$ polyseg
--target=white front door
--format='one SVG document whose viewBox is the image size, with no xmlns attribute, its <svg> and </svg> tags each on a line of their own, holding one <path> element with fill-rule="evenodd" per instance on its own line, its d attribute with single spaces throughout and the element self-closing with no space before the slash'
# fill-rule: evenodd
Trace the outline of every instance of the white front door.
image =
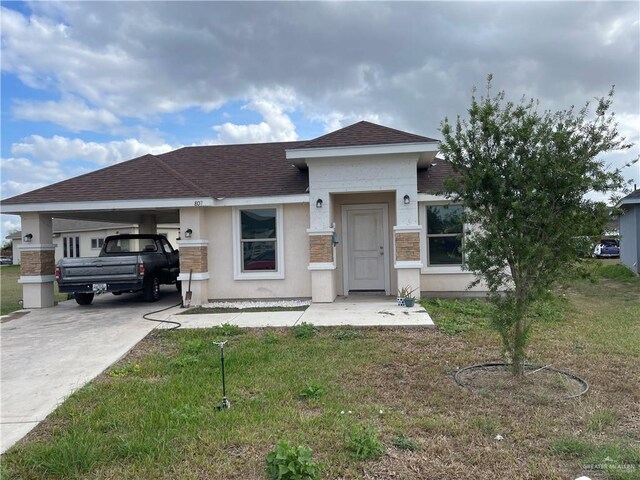
<svg viewBox="0 0 640 480">
<path fill-rule="evenodd" d="M 385 208 L 381 206 L 369 208 L 365 206 L 346 206 L 347 258 L 345 263 L 347 267 L 345 293 L 349 291 L 377 290 L 386 291 L 386 259 L 387 251 L 385 237 Z"/>
</svg>

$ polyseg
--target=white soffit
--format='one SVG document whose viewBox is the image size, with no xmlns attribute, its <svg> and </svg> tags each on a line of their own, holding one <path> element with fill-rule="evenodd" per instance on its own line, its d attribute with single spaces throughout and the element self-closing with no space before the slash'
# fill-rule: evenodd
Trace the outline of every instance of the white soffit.
<svg viewBox="0 0 640 480">
<path fill-rule="evenodd" d="M 426 154 L 431 153 L 428 158 L 435 158 L 435 154 L 439 151 L 439 142 L 429 142 L 397 144 L 351 146 L 312 148 L 292 149 L 286 151 L 286 158 L 293 161 L 294 165 L 299 168 L 305 168 L 306 164 L 305 160 L 311 158 L 324 158 L 333 157 L 356 156 L 413 153 Z"/>
</svg>

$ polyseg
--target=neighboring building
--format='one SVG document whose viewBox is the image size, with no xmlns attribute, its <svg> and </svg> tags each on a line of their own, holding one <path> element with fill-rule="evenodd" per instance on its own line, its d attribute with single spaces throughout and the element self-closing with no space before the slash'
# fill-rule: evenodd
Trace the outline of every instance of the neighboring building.
<svg viewBox="0 0 640 480">
<path fill-rule="evenodd" d="M 66 257 L 87 257 L 98 256 L 104 240 L 107 236 L 119 234 L 138 233 L 138 224 L 116 223 L 52 218 L 52 236 L 55 246 L 55 262 Z M 158 225 L 158 233 L 165 235 L 173 246 L 177 247 L 177 239 L 180 227 L 176 224 Z M 12 240 L 13 248 L 13 264 L 20 264 L 20 247 L 22 243 L 22 232 L 18 231 L 8 236 Z"/>
<path fill-rule="evenodd" d="M 635 191 L 622 199 L 617 205 L 622 211 L 619 220 L 620 246 L 620 262 L 637 274 L 640 274 L 640 189 L 636 189 Z"/>
<path fill-rule="evenodd" d="M 461 207 L 453 205 L 442 195 L 444 179 L 452 175 L 451 164 L 435 158 L 440 144 L 433 139 L 366 122 L 360 122 L 310 141 L 188 147 L 159 155 L 146 155 L 2 201 L 3 212 L 22 215 L 22 231 L 34 235 L 31 245 L 22 245 L 22 255 L 30 255 L 29 267 L 22 270 L 25 306 L 34 307 L 52 305 L 53 251 L 50 217 L 80 218 L 116 222 L 135 222 L 143 233 L 154 233 L 159 223 L 179 223 L 183 238 L 178 243 L 181 261 L 181 280 L 187 280 L 192 271 L 192 305 L 197 305 L 215 299 L 311 297 L 313 302 L 332 302 L 337 296 L 366 291 L 394 294 L 405 285 L 424 294 L 463 295 L 474 276 L 461 268 L 464 246 Z M 481 295 L 485 289 L 478 285 L 471 291 Z"/>
</svg>

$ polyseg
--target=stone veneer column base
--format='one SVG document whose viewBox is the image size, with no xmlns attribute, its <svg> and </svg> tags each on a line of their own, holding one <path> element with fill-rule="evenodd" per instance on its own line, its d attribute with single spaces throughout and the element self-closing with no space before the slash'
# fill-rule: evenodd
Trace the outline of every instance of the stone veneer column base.
<svg viewBox="0 0 640 480">
<path fill-rule="evenodd" d="M 333 243 L 334 228 L 326 229 L 306 229 L 309 236 L 310 254 L 310 262 L 308 268 L 311 278 L 312 303 L 330 303 L 334 301 L 337 295 L 336 290 L 336 281 L 335 246 Z"/>
<path fill-rule="evenodd" d="M 23 309 L 49 308 L 54 306 L 54 294 L 55 248 L 55 244 L 44 244 L 24 243 L 19 246 L 21 261 L 21 275 L 17 283 L 22 284 L 23 298 Z"/>
<path fill-rule="evenodd" d="M 208 249 L 209 240 L 188 239 L 178 241 L 180 256 L 180 274 L 177 279 L 183 283 L 181 287 L 184 305 L 199 306 L 208 303 L 209 296 Z M 192 294 L 190 302 L 185 302 L 186 295 L 189 290 L 189 286 L 190 270 L 191 272 L 191 286 L 190 290 Z"/>
</svg>

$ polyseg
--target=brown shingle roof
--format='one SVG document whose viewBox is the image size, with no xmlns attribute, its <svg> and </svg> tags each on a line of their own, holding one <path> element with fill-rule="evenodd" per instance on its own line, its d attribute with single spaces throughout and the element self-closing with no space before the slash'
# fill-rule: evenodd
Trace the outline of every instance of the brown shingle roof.
<svg viewBox="0 0 640 480">
<path fill-rule="evenodd" d="M 301 171 L 286 160 L 285 149 L 295 147 L 302 142 L 280 142 L 272 143 L 210 146 L 206 147 L 187 147 L 158 156 L 171 167 L 180 172 L 189 172 L 189 178 L 194 184 L 214 197 L 237 197 L 304 194 L 308 187 L 308 172 Z"/>
<path fill-rule="evenodd" d="M 379 125 L 366 121 L 362 121 L 351 125 L 304 143 L 294 148 L 317 148 L 374 145 L 412 143 L 435 142 L 436 140 L 426 137 L 405 132 L 388 127 Z"/>
<path fill-rule="evenodd" d="M 452 167 L 451 163 L 441 159 L 436 159 L 433 165 L 426 169 L 420 169 L 417 173 L 417 184 L 419 193 L 425 193 L 438 194 L 443 192 L 445 179 L 456 175 Z"/>
<path fill-rule="evenodd" d="M 360 122 L 311 141 L 186 147 L 160 155 L 147 155 L 3 200 L 2 205 L 42 203 L 210 197 L 240 197 L 305 194 L 308 189 L 308 171 L 298 169 L 287 160 L 285 150 L 330 146 L 367 145 L 401 143 L 434 142 L 432 139 L 365 122 Z M 435 171 L 435 175 L 418 173 L 418 184 L 430 189 L 437 189 L 442 175 Z"/>
<path fill-rule="evenodd" d="M 285 149 L 301 142 L 282 142 L 280 143 L 187 147 L 156 156 L 147 155 L 13 197 L 2 201 L 3 205 L 37 203 L 181 198 L 202 197 L 239 197 L 296 194 L 305 193 L 308 186 L 308 173 L 300 171 L 286 160 Z"/>
</svg>

